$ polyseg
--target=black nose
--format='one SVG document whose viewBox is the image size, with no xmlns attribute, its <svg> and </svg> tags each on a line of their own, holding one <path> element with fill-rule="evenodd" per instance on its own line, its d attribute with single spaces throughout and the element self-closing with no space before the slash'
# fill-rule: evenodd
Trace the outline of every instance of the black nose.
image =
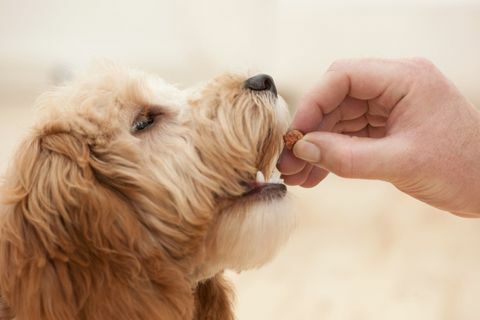
<svg viewBox="0 0 480 320">
<path fill-rule="evenodd" d="M 258 91 L 271 91 L 276 97 L 277 95 L 277 90 L 273 79 L 271 76 L 264 74 L 260 74 L 246 80 L 245 83 L 245 87 L 251 90 Z"/>
</svg>

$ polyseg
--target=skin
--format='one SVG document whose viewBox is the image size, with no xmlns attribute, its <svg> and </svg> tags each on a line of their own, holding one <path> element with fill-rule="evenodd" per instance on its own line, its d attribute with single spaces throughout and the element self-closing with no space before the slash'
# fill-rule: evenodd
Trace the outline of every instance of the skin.
<svg viewBox="0 0 480 320">
<path fill-rule="evenodd" d="M 291 126 L 305 133 L 305 137 L 296 143 L 292 152 L 284 149 L 277 166 L 287 184 L 313 188 L 330 172 L 345 178 L 379 179 L 390 182 L 400 190 L 428 204 L 464 217 L 480 217 L 480 113 L 432 63 L 422 58 L 397 60 L 363 59 L 338 61 L 332 64 L 319 83 L 301 101 Z"/>
</svg>

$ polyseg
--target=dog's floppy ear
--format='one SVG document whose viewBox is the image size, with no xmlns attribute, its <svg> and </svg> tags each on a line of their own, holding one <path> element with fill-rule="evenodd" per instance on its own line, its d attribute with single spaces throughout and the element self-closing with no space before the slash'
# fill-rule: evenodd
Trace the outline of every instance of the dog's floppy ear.
<svg viewBox="0 0 480 320">
<path fill-rule="evenodd" d="M 233 300 L 233 292 L 228 283 L 224 278 L 223 274 L 217 274 L 215 277 L 207 279 L 198 284 L 195 293 L 195 302 L 196 306 L 195 314 L 196 312 L 195 320 L 234 320 L 233 307 L 232 308 Z"/>
<path fill-rule="evenodd" d="M 193 314 L 193 300 L 190 288 L 183 274 L 167 254 L 165 248 L 149 234 L 149 223 L 155 224 L 156 231 L 162 234 L 162 221 L 143 220 L 142 215 L 152 217 L 152 211 L 159 210 L 149 198 L 148 184 L 140 178 L 134 164 L 120 156 L 128 152 L 117 145 L 119 154 L 109 152 L 95 155 L 85 140 L 65 131 L 34 135 L 21 146 L 7 177 L 4 189 L 0 220 L 0 294 L 18 320 L 33 319 L 65 320 L 84 319 L 188 319 Z"/>
</svg>

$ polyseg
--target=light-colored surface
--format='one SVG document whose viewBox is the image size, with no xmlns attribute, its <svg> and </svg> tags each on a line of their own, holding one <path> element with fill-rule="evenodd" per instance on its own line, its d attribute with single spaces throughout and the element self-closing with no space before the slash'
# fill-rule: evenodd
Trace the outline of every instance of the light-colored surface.
<svg viewBox="0 0 480 320">
<path fill-rule="evenodd" d="M 375 56 L 392 57 L 424 55 L 437 63 L 471 100 L 480 105 L 479 83 L 480 65 L 480 6 L 477 1 L 387 1 L 279 1 L 139 1 L 134 3 L 85 1 L 68 3 L 54 0 L 20 2 L 11 0 L 0 0 L 0 168 L 4 168 L 15 144 L 34 119 L 32 107 L 35 96 L 56 80 L 68 77 L 70 69 L 82 69 L 95 57 L 105 57 L 161 74 L 166 79 L 187 85 L 227 70 L 250 72 L 258 70 L 271 73 L 289 102 L 294 105 L 301 94 L 316 81 L 332 60 L 343 57 Z M 316 188 L 309 190 L 290 188 L 298 205 L 299 225 L 290 242 L 274 261 L 260 270 L 230 275 L 236 285 L 238 318 L 242 320 L 269 319 L 434 319 L 451 320 L 478 319 L 480 287 L 480 221 L 462 219 L 437 211 L 401 194 L 388 184 L 372 181 L 344 180 L 332 176 Z"/>
<path fill-rule="evenodd" d="M 237 286 L 239 319 L 423 319 L 477 319 L 480 312 L 478 297 L 480 290 L 480 253 L 478 249 L 480 221 L 465 220 L 437 211 L 400 194 L 395 188 L 380 182 L 347 181 L 332 176 L 314 190 L 291 189 L 299 204 L 300 224 L 290 242 L 274 262 L 260 270 L 232 276 Z"/>
<path fill-rule="evenodd" d="M 60 75 L 64 69 L 81 70 L 95 58 L 107 58 L 126 64 L 158 72 L 168 80 L 188 85 L 227 70 L 271 72 L 289 99 L 295 102 L 300 92 L 315 82 L 332 61 L 339 58 L 372 56 L 385 57 L 424 56 L 434 61 L 471 99 L 480 102 L 476 93 L 477 76 L 480 69 L 480 0 L 387 0 L 351 0 L 347 1 L 325 0 L 264 0 L 157 1 L 147 0 L 136 2 L 86 0 L 65 2 L 57 0 L 27 1 L 23 6 L 14 0 L 0 0 L 0 90 L 3 91 L 12 84 L 29 85 L 45 81 L 45 76 Z"/>
</svg>

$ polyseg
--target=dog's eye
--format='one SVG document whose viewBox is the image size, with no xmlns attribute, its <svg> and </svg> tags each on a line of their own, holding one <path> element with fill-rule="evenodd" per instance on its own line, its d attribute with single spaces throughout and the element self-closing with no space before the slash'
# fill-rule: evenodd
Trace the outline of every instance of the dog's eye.
<svg viewBox="0 0 480 320">
<path fill-rule="evenodd" d="M 134 132 L 138 132 L 146 129 L 154 124 L 155 120 L 155 116 L 151 114 L 147 114 L 143 115 L 140 115 L 134 122 L 132 126 L 132 131 Z"/>
</svg>

